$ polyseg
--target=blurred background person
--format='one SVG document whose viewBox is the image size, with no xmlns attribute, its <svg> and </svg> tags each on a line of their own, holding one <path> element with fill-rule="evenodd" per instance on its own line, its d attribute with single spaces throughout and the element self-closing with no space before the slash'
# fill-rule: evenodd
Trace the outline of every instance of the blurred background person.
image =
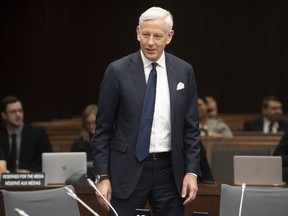
<svg viewBox="0 0 288 216">
<path fill-rule="evenodd" d="M 13 96 L 7 96 L 2 99 L 1 105 L 1 116 L 5 123 L 5 128 L 0 131 L 0 147 L 2 150 L 6 159 L 7 165 L 7 169 L 11 172 L 25 173 L 32 172 L 37 172 L 41 171 L 42 167 L 42 152 L 52 152 L 52 147 L 50 144 L 49 139 L 44 129 L 41 127 L 32 126 L 24 123 L 24 112 L 21 101 L 17 97 Z"/>
<path fill-rule="evenodd" d="M 207 102 L 207 107 L 208 109 L 207 108 L 209 118 L 218 118 L 218 107 L 216 99 L 210 96 L 206 96 L 205 98 Z"/>
<path fill-rule="evenodd" d="M 264 133 L 276 133 L 280 131 L 285 131 L 288 127 L 288 122 L 281 120 L 281 118 L 283 114 L 283 110 L 282 103 L 279 98 L 278 98 L 274 96 L 267 96 L 264 100 L 263 98 L 261 114 L 262 112 L 262 117 L 249 121 L 245 121 L 244 124 L 243 130 L 246 131 L 261 131 Z"/>
<path fill-rule="evenodd" d="M 85 152 L 87 156 L 87 177 L 94 181 L 95 177 L 93 169 L 92 155 L 92 151 L 91 140 L 95 132 L 96 128 L 96 116 L 98 108 L 98 106 L 94 104 L 90 104 L 92 105 L 87 105 L 82 114 L 82 126 L 79 138 L 75 140 L 71 147 L 71 152 Z"/>
<path fill-rule="evenodd" d="M 87 161 L 92 161 L 92 153 L 91 140 L 93 135 L 94 135 L 96 127 L 96 115 L 98 107 L 94 104 L 92 104 L 87 106 L 84 110 L 82 114 L 82 127 L 80 135 L 80 136 L 77 140 L 76 139 L 72 145 L 71 150 L 73 152 L 86 152 L 87 156 Z"/>
<path fill-rule="evenodd" d="M 207 101 L 205 97 L 198 97 L 198 101 L 199 119 L 199 125 L 201 133 L 201 136 L 220 137 L 233 137 L 233 134 L 231 130 L 228 125 L 221 120 L 222 119 L 209 118 L 208 111 Z"/>
</svg>

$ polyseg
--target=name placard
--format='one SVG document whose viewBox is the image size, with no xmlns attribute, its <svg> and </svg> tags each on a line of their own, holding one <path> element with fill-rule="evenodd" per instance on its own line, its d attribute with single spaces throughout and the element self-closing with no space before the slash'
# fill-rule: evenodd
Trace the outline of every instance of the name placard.
<svg viewBox="0 0 288 216">
<path fill-rule="evenodd" d="M 45 186 L 45 173 L 39 172 L 35 173 L 11 173 L 3 173 L 2 175 L 1 182 L 1 186 L 6 187 L 12 186 L 15 187 L 28 187 L 41 186 Z"/>
</svg>

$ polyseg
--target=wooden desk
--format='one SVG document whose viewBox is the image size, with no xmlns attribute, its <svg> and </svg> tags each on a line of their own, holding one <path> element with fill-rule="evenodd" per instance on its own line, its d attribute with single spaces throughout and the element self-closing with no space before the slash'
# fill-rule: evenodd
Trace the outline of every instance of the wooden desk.
<svg viewBox="0 0 288 216">
<path fill-rule="evenodd" d="M 185 216 L 192 216 L 193 211 L 200 211 L 209 212 L 209 216 L 219 216 L 220 196 L 220 185 L 216 184 L 210 185 L 199 184 L 199 188 L 198 193 L 196 200 L 191 203 L 193 204 L 188 205 L 185 209 Z M 96 197 L 92 188 L 90 187 L 75 187 L 76 195 L 92 208 L 101 216 L 105 216 L 106 212 L 98 203 Z M 17 191 L 25 191 L 41 189 L 53 188 L 55 187 L 47 187 L 43 188 L 0 188 L 1 189 Z M 91 216 L 91 213 L 87 210 L 79 203 L 79 207 L 81 216 Z M 2 194 L 0 194 L 0 216 L 5 216 L 3 198 Z"/>
</svg>

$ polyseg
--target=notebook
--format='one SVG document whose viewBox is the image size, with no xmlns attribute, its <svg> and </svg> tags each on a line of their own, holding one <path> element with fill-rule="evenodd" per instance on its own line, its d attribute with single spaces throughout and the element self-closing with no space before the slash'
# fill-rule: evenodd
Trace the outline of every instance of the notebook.
<svg viewBox="0 0 288 216">
<path fill-rule="evenodd" d="M 245 183 L 248 185 L 259 185 L 280 186 L 285 184 L 282 178 L 282 158 L 279 156 L 234 156 L 234 184 L 238 185 L 239 184 Z"/>
<path fill-rule="evenodd" d="M 42 156 L 42 170 L 45 174 L 45 181 L 46 185 L 53 184 L 65 184 L 66 179 L 70 177 L 75 173 L 81 171 L 86 173 L 87 171 L 87 164 L 86 157 L 87 157 L 85 152 L 58 152 L 56 153 L 43 153 Z"/>
</svg>

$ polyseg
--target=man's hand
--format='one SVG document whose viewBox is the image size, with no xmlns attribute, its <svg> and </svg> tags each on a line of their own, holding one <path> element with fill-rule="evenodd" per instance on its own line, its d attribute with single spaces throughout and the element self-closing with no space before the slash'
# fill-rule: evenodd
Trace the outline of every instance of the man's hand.
<svg viewBox="0 0 288 216">
<path fill-rule="evenodd" d="M 108 179 L 106 179 L 100 182 L 96 185 L 97 188 L 101 193 L 108 201 L 109 203 L 111 200 L 112 189 L 111 187 L 110 180 Z M 95 193 L 98 201 L 100 205 L 106 209 L 108 211 L 110 210 L 109 206 L 105 201 L 100 195 L 97 191 Z"/>
<path fill-rule="evenodd" d="M 189 174 L 186 174 L 183 180 L 182 187 L 182 198 L 185 198 L 185 202 L 184 200 L 183 205 L 187 205 L 187 204 L 192 202 L 196 197 L 197 192 L 198 190 L 197 181 L 197 177 L 193 175 Z"/>
</svg>

